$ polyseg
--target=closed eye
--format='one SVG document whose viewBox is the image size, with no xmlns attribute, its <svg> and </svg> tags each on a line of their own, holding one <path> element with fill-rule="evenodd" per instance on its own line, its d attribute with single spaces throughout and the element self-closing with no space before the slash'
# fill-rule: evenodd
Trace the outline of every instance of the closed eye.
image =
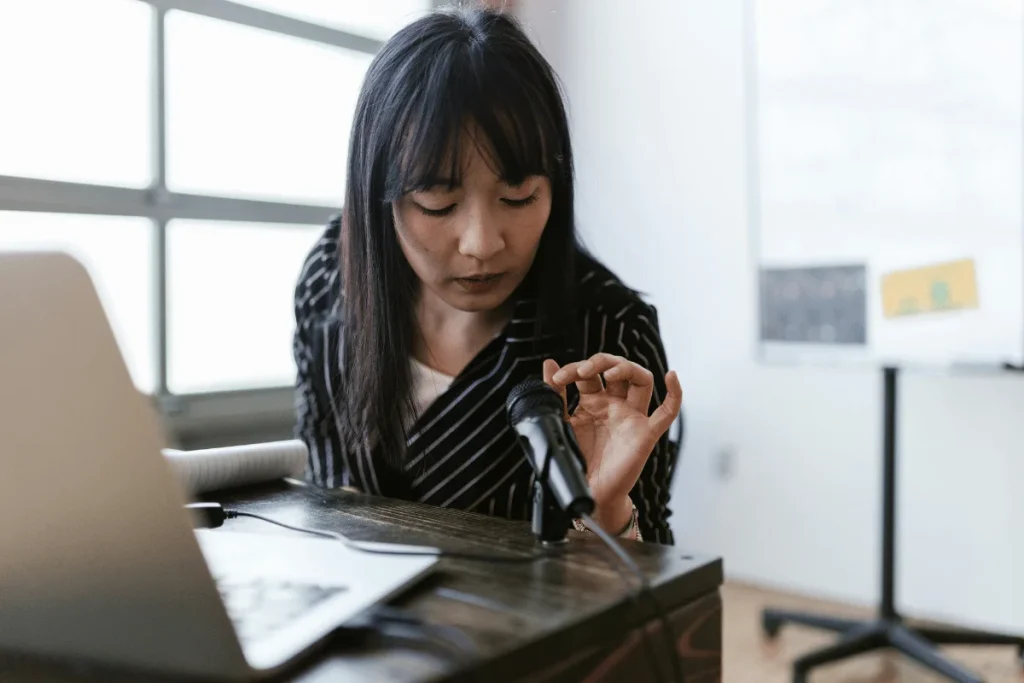
<svg viewBox="0 0 1024 683">
<path fill-rule="evenodd" d="M 501 201 L 507 205 L 514 208 L 519 208 L 527 206 L 536 201 L 537 197 L 537 193 L 535 192 L 527 197 L 522 199 L 502 198 Z"/>
<path fill-rule="evenodd" d="M 457 205 L 456 202 L 450 205 L 439 209 L 431 209 L 414 202 L 416 208 L 425 215 L 433 217 L 442 217 L 450 215 L 455 209 Z"/>
</svg>

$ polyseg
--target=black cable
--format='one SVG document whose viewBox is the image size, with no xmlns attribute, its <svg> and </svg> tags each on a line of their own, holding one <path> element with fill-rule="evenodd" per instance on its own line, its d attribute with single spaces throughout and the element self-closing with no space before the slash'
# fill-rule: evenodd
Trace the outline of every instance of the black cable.
<svg viewBox="0 0 1024 683">
<path fill-rule="evenodd" d="M 673 680 L 677 683 L 684 683 L 684 677 L 676 650 L 676 641 L 674 631 L 665 615 L 664 610 L 652 590 L 645 574 L 614 538 L 605 530 L 588 514 L 582 514 L 581 518 L 589 530 L 599 537 L 604 543 L 630 571 L 639 584 L 638 595 L 645 597 L 652 603 L 661 628 L 662 636 L 671 663 Z M 642 633 L 644 642 L 648 643 L 645 624 Z M 624 575 L 619 571 L 620 576 Z"/>
<path fill-rule="evenodd" d="M 634 591 L 630 575 L 623 568 L 620 563 L 615 561 L 616 557 L 608 558 L 605 553 L 601 555 L 604 561 L 619 577 L 627 589 L 629 602 L 632 608 L 636 609 L 640 608 L 639 599 L 639 591 Z M 648 667 L 653 676 L 654 681 L 664 680 L 661 667 L 657 663 L 657 655 L 653 648 L 651 641 L 646 632 L 646 615 L 643 615 L 645 620 L 641 622 L 640 633 L 640 638 L 646 654 Z"/>
<path fill-rule="evenodd" d="M 421 639 L 436 644 L 441 644 L 449 653 L 453 653 L 465 665 L 481 654 L 475 643 L 460 629 L 456 627 L 429 623 L 407 610 L 381 604 L 374 607 L 369 614 L 372 626 L 379 632 L 385 635 L 392 635 L 397 632 L 404 633 L 403 637 L 410 640 Z"/>
<path fill-rule="evenodd" d="M 290 530 L 337 540 L 352 550 L 374 554 L 409 556 L 429 556 L 476 561 L 500 563 L 529 563 L 549 556 L 542 554 L 532 554 L 525 556 L 478 554 L 443 550 L 438 548 L 423 546 L 414 546 L 369 542 L 352 540 L 336 532 L 308 528 L 292 525 L 254 513 L 229 509 L 224 511 L 226 519 L 245 517 L 255 519 Z"/>
<path fill-rule="evenodd" d="M 342 631 L 351 637 L 360 633 L 370 634 L 414 644 L 424 643 L 450 659 L 457 659 L 458 664 L 468 666 L 480 655 L 474 642 L 461 630 L 452 626 L 430 624 L 408 611 L 382 604 L 378 604 L 344 625 Z M 437 548 L 421 546 L 405 546 L 354 541 L 338 533 L 296 526 L 254 513 L 227 509 L 216 503 L 203 503 L 186 506 L 193 512 L 195 524 L 198 528 L 217 528 L 227 519 L 248 517 L 290 530 L 340 541 L 347 547 L 362 552 L 393 555 L 451 557 L 498 562 L 516 562 L 533 561 L 542 556 L 532 555 L 528 557 L 485 555 L 446 552 Z"/>
<path fill-rule="evenodd" d="M 543 554 L 533 554 L 526 556 L 478 554 L 450 551 L 424 546 L 404 546 L 392 544 L 355 541 L 335 532 L 309 528 L 288 524 L 259 514 L 223 508 L 224 519 L 239 518 L 251 518 L 294 531 L 336 540 L 353 550 L 374 554 L 409 556 L 429 556 L 499 563 L 529 563 L 548 556 Z M 640 585 L 636 594 L 631 594 L 631 601 L 644 596 L 653 604 L 671 662 L 674 679 L 677 683 L 685 683 L 676 651 L 674 633 L 661 605 L 651 590 L 645 575 L 632 559 L 612 537 L 588 514 L 582 514 L 581 518 L 590 530 L 598 536 L 635 578 Z M 628 587 L 632 588 L 627 576 L 616 563 L 609 563 Z M 650 656 L 650 643 L 644 626 L 642 638 Z M 211 510 L 204 510 L 204 514 L 210 516 Z M 653 665 L 656 657 L 650 657 Z M 215 503 L 212 507 L 221 507 Z"/>
<path fill-rule="evenodd" d="M 363 645 L 376 638 L 379 644 L 388 642 L 429 652 L 442 657 L 460 669 L 472 672 L 472 666 L 480 655 L 479 647 L 460 629 L 453 626 L 431 624 L 410 611 L 379 603 L 349 620 L 337 632 L 345 643 Z M 469 673 L 470 680 L 476 680 L 476 673 Z"/>
</svg>

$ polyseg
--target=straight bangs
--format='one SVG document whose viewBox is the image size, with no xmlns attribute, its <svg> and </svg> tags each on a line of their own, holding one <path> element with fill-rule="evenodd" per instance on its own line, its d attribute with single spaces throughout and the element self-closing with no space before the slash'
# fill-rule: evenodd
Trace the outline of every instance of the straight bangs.
<svg viewBox="0 0 1024 683">
<path fill-rule="evenodd" d="M 515 63 L 501 54 L 485 53 L 470 41 L 462 44 L 452 44 L 438 55 L 427 76 L 403 103 L 385 155 L 385 202 L 395 202 L 408 192 L 440 187 L 454 188 L 461 184 L 463 171 L 460 167 L 467 145 L 475 145 L 494 173 L 503 181 L 513 186 L 521 184 L 528 176 L 544 175 L 557 185 L 565 178 L 564 159 L 560 142 L 562 135 L 557 128 L 558 112 L 549 111 L 549 96 L 536 86 L 541 80 L 536 74 L 524 73 L 522 59 Z"/>
</svg>

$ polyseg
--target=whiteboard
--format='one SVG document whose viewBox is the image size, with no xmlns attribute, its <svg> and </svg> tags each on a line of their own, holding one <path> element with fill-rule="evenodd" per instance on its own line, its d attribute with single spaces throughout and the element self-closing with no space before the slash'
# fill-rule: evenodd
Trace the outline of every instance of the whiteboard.
<svg viewBox="0 0 1024 683">
<path fill-rule="evenodd" d="M 1024 0 L 751 0 L 749 47 L 751 237 L 758 271 L 759 345 L 762 360 L 789 362 L 858 362 L 891 365 L 1021 364 L 1024 360 L 1024 168 L 1022 101 L 1024 97 Z M 948 282 L 937 282 L 935 272 L 885 279 L 892 274 L 954 262 L 970 264 L 974 300 L 951 305 Z M 925 275 L 930 293 L 922 305 L 902 282 L 925 287 Z M 891 316 L 883 308 L 883 296 L 907 305 Z"/>
</svg>

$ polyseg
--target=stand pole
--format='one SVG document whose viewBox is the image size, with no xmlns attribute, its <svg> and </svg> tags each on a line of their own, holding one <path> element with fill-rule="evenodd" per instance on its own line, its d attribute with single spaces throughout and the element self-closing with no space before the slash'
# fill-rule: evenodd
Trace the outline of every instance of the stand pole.
<svg viewBox="0 0 1024 683">
<path fill-rule="evenodd" d="M 565 512 L 559 507 L 553 494 L 547 485 L 543 483 L 539 477 L 534 481 L 532 528 L 534 534 L 539 541 L 546 545 L 567 543 L 567 534 L 570 521 Z"/>
<path fill-rule="evenodd" d="M 898 370 L 894 367 L 885 367 L 884 373 L 883 420 L 883 462 L 882 557 L 880 618 L 890 620 L 900 620 L 895 605 L 895 583 L 896 463 L 897 378 Z"/>
</svg>

